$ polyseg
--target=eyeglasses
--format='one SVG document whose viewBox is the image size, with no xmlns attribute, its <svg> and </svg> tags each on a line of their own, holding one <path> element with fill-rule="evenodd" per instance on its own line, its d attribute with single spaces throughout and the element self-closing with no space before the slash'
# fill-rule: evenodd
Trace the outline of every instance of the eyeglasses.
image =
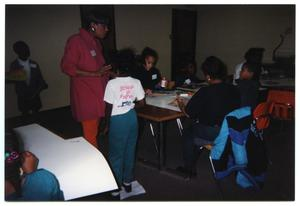
<svg viewBox="0 0 300 206">
<path fill-rule="evenodd" d="M 9 152 L 5 152 L 5 159 L 7 162 L 8 163 L 12 163 L 12 162 L 20 157 L 19 153 L 15 151 L 11 151 Z"/>
</svg>

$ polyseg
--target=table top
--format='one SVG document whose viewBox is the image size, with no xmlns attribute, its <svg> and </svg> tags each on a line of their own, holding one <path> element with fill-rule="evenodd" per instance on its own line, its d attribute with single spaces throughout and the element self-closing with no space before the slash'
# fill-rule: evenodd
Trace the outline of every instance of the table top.
<svg viewBox="0 0 300 206">
<path fill-rule="evenodd" d="M 146 96 L 146 104 L 144 107 L 138 108 L 136 109 L 137 113 L 138 116 L 148 120 L 159 122 L 161 122 L 175 119 L 181 117 L 185 116 L 184 115 L 180 110 L 176 104 L 174 104 L 174 99 L 175 101 L 176 97 L 178 91 L 169 91 L 167 92 L 159 93 L 155 93 L 151 96 Z"/>
<path fill-rule="evenodd" d="M 181 117 L 182 117 L 185 115 L 181 112 L 179 112 L 168 109 L 160 108 L 155 106 L 149 105 L 146 104 L 144 107 L 138 108 L 136 109 L 137 113 L 138 116 L 143 118 L 149 120 L 157 122 L 161 122 L 175 119 Z"/>
<path fill-rule="evenodd" d="M 153 106 L 170 110 L 180 112 L 180 109 L 175 105 L 171 103 L 176 99 L 176 95 L 175 91 L 172 92 L 164 94 L 158 94 L 158 95 L 154 93 L 154 95 L 152 96 L 146 96 L 146 104 L 149 105 Z"/>
<path fill-rule="evenodd" d="M 175 90 L 176 91 L 171 91 L 155 94 L 155 92 L 153 96 L 146 96 L 146 104 L 143 108 L 138 108 L 137 111 L 138 116 L 153 121 L 160 122 L 174 119 L 185 116 L 180 110 L 177 105 L 171 103 L 175 100 L 177 92 L 179 91 Z M 261 90 L 269 88 L 286 89 L 293 89 L 295 86 L 295 79 L 287 78 L 278 78 L 276 79 L 261 79 L 260 81 L 262 86 Z"/>
<path fill-rule="evenodd" d="M 294 88 L 295 86 L 295 79 L 291 78 L 277 78 L 275 79 L 261 79 L 260 82 L 262 87 L 273 88 Z"/>
</svg>

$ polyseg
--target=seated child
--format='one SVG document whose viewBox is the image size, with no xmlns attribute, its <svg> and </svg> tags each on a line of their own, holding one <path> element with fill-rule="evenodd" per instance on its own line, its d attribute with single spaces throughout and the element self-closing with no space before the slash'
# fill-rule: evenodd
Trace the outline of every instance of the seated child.
<svg viewBox="0 0 300 206">
<path fill-rule="evenodd" d="M 237 80 L 237 85 L 239 92 L 240 90 L 241 102 L 241 107 L 248 106 L 250 106 L 252 110 L 255 108 L 258 102 L 259 88 L 259 82 L 255 80 L 253 80 L 254 72 L 257 68 L 256 69 L 257 65 L 256 64 L 248 63 L 247 62 L 243 64 L 242 69 L 240 73 L 240 79 Z"/>
<path fill-rule="evenodd" d="M 133 173 L 135 158 L 135 154 L 138 132 L 138 127 L 137 116 L 135 110 L 135 103 L 143 105 L 145 94 L 141 82 L 137 79 L 130 77 L 129 74 L 134 64 L 134 55 L 132 51 L 128 49 L 125 49 L 118 52 L 114 61 L 117 69 L 117 77 L 109 81 L 106 87 L 104 98 L 106 105 L 106 123 L 105 132 L 109 130 L 109 161 L 116 178 L 119 186 L 123 185 L 127 193 L 131 191 L 131 183 L 133 180 Z M 113 196 L 117 196 L 121 193 L 119 191 L 111 193 Z"/>
<path fill-rule="evenodd" d="M 176 77 L 175 85 L 178 86 L 188 86 L 192 84 L 199 83 L 203 82 L 196 76 L 196 62 L 191 60 L 187 60 L 189 61 L 186 61 L 182 64 L 179 72 L 177 76 Z"/>
<path fill-rule="evenodd" d="M 188 117 L 196 121 L 189 127 L 184 129 L 183 136 L 183 163 L 184 165 L 177 168 L 178 172 L 182 174 L 185 178 L 189 179 L 196 175 L 197 167 L 196 163 L 199 155 L 199 147 L 204 146 L 213 142 L 219 133 L 224 117 L 230 112 L 240 107 L 240 97 L 236 87 L 224 82 L 227 72 L 226 65 L 218 58 L 214 56 L 210 56 L 203 61 L 201 68 L 209 86 L 200 88 L 191 98 L 186 105 L 182 98 L 178 97 L 177 100 L 178 105 L 181 111 Z"/>
<path fill-rule="evenodd" d="M 147 47 L 143 49 L 141 56 L 142 65 L 137 69 L 134 75 L 134 77 L 140 80 L 142 85 L 145 90 L 146 94 L 151 94 L 154 89 L 158 89 L 160 88 L 161 74 L 160 72 L 155 66 L 158 60 L 158 55 L 156 51 L 148 47 Z"/>
<path fill-rule="evenodd" d="M 28 151 L 21 153 L 19 152 L 17 139 L 14 135 L 10 134 L 5 136 L 5 200 L 22 201 L 53 201 L 64 200 L 64 196 L 62 191 L 60 189 L 59 183 L 56 177 L 50 172 L 44 169 L 37 169 L 38 162 L 38 158 L 32 153 Z"/>
<path fill-rule="evenodd" d="M 257 65 L 256 66 L 255 70 L 253 71 L 253 75 L 252 79 L 258 81 L 261 74 L 265 73 L 265 72 L 262 66 L 262 62 L 263 56 L 265 49 L 263 48 L 249 48 L 247 52 L 246 52 L 244 56 L 245 60 L 241 63 L 237 64 L 235 68 L 235 72 L 233 78 L 233 84 L 236 85 L 237 85 L 237 80 L 240 79 L 240 73 L 245 62 L 253 64 Z"/>
</svg>

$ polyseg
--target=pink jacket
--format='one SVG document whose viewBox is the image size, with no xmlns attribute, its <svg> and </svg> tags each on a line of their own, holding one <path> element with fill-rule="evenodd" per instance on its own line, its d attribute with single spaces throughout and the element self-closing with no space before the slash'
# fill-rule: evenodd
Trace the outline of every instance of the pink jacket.
<svg viewBox="0 0 300 206">
<path fill-rule="evenodd" d="M 108 81 L 108 76 L 98 77 L 85 77 L 76 75 L 76 69 L 86 71 L 96 71 L 101 68 L 102 68 L 105 63 L 103 55 L 102 47 L 99 41 L 95 38 L 90 33 L 81 28 L 79 34 L 74 35 L 69 38 L 65 47 L 64 55 L 61 61 L 61 68 L 63 72 L 70 76 L 70 100 L 73 117 L 78 121 L 96 119 L 104 116 L 105 106 L 103 99 L 105 88 Z"/>
</svg>

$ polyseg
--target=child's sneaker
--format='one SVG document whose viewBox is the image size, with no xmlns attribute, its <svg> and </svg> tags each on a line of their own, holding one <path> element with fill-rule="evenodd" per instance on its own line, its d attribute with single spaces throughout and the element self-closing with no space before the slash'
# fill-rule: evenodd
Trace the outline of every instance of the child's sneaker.
<svg viewBox="0 0 300 206">
<path fill-rule="evenodd" d="M 132 191 L 132 187 L 131 183 L 125 183 L 124 181 L 123 186 L 124 188 L 127 193 L 131 192 Z"/>
</svg>

